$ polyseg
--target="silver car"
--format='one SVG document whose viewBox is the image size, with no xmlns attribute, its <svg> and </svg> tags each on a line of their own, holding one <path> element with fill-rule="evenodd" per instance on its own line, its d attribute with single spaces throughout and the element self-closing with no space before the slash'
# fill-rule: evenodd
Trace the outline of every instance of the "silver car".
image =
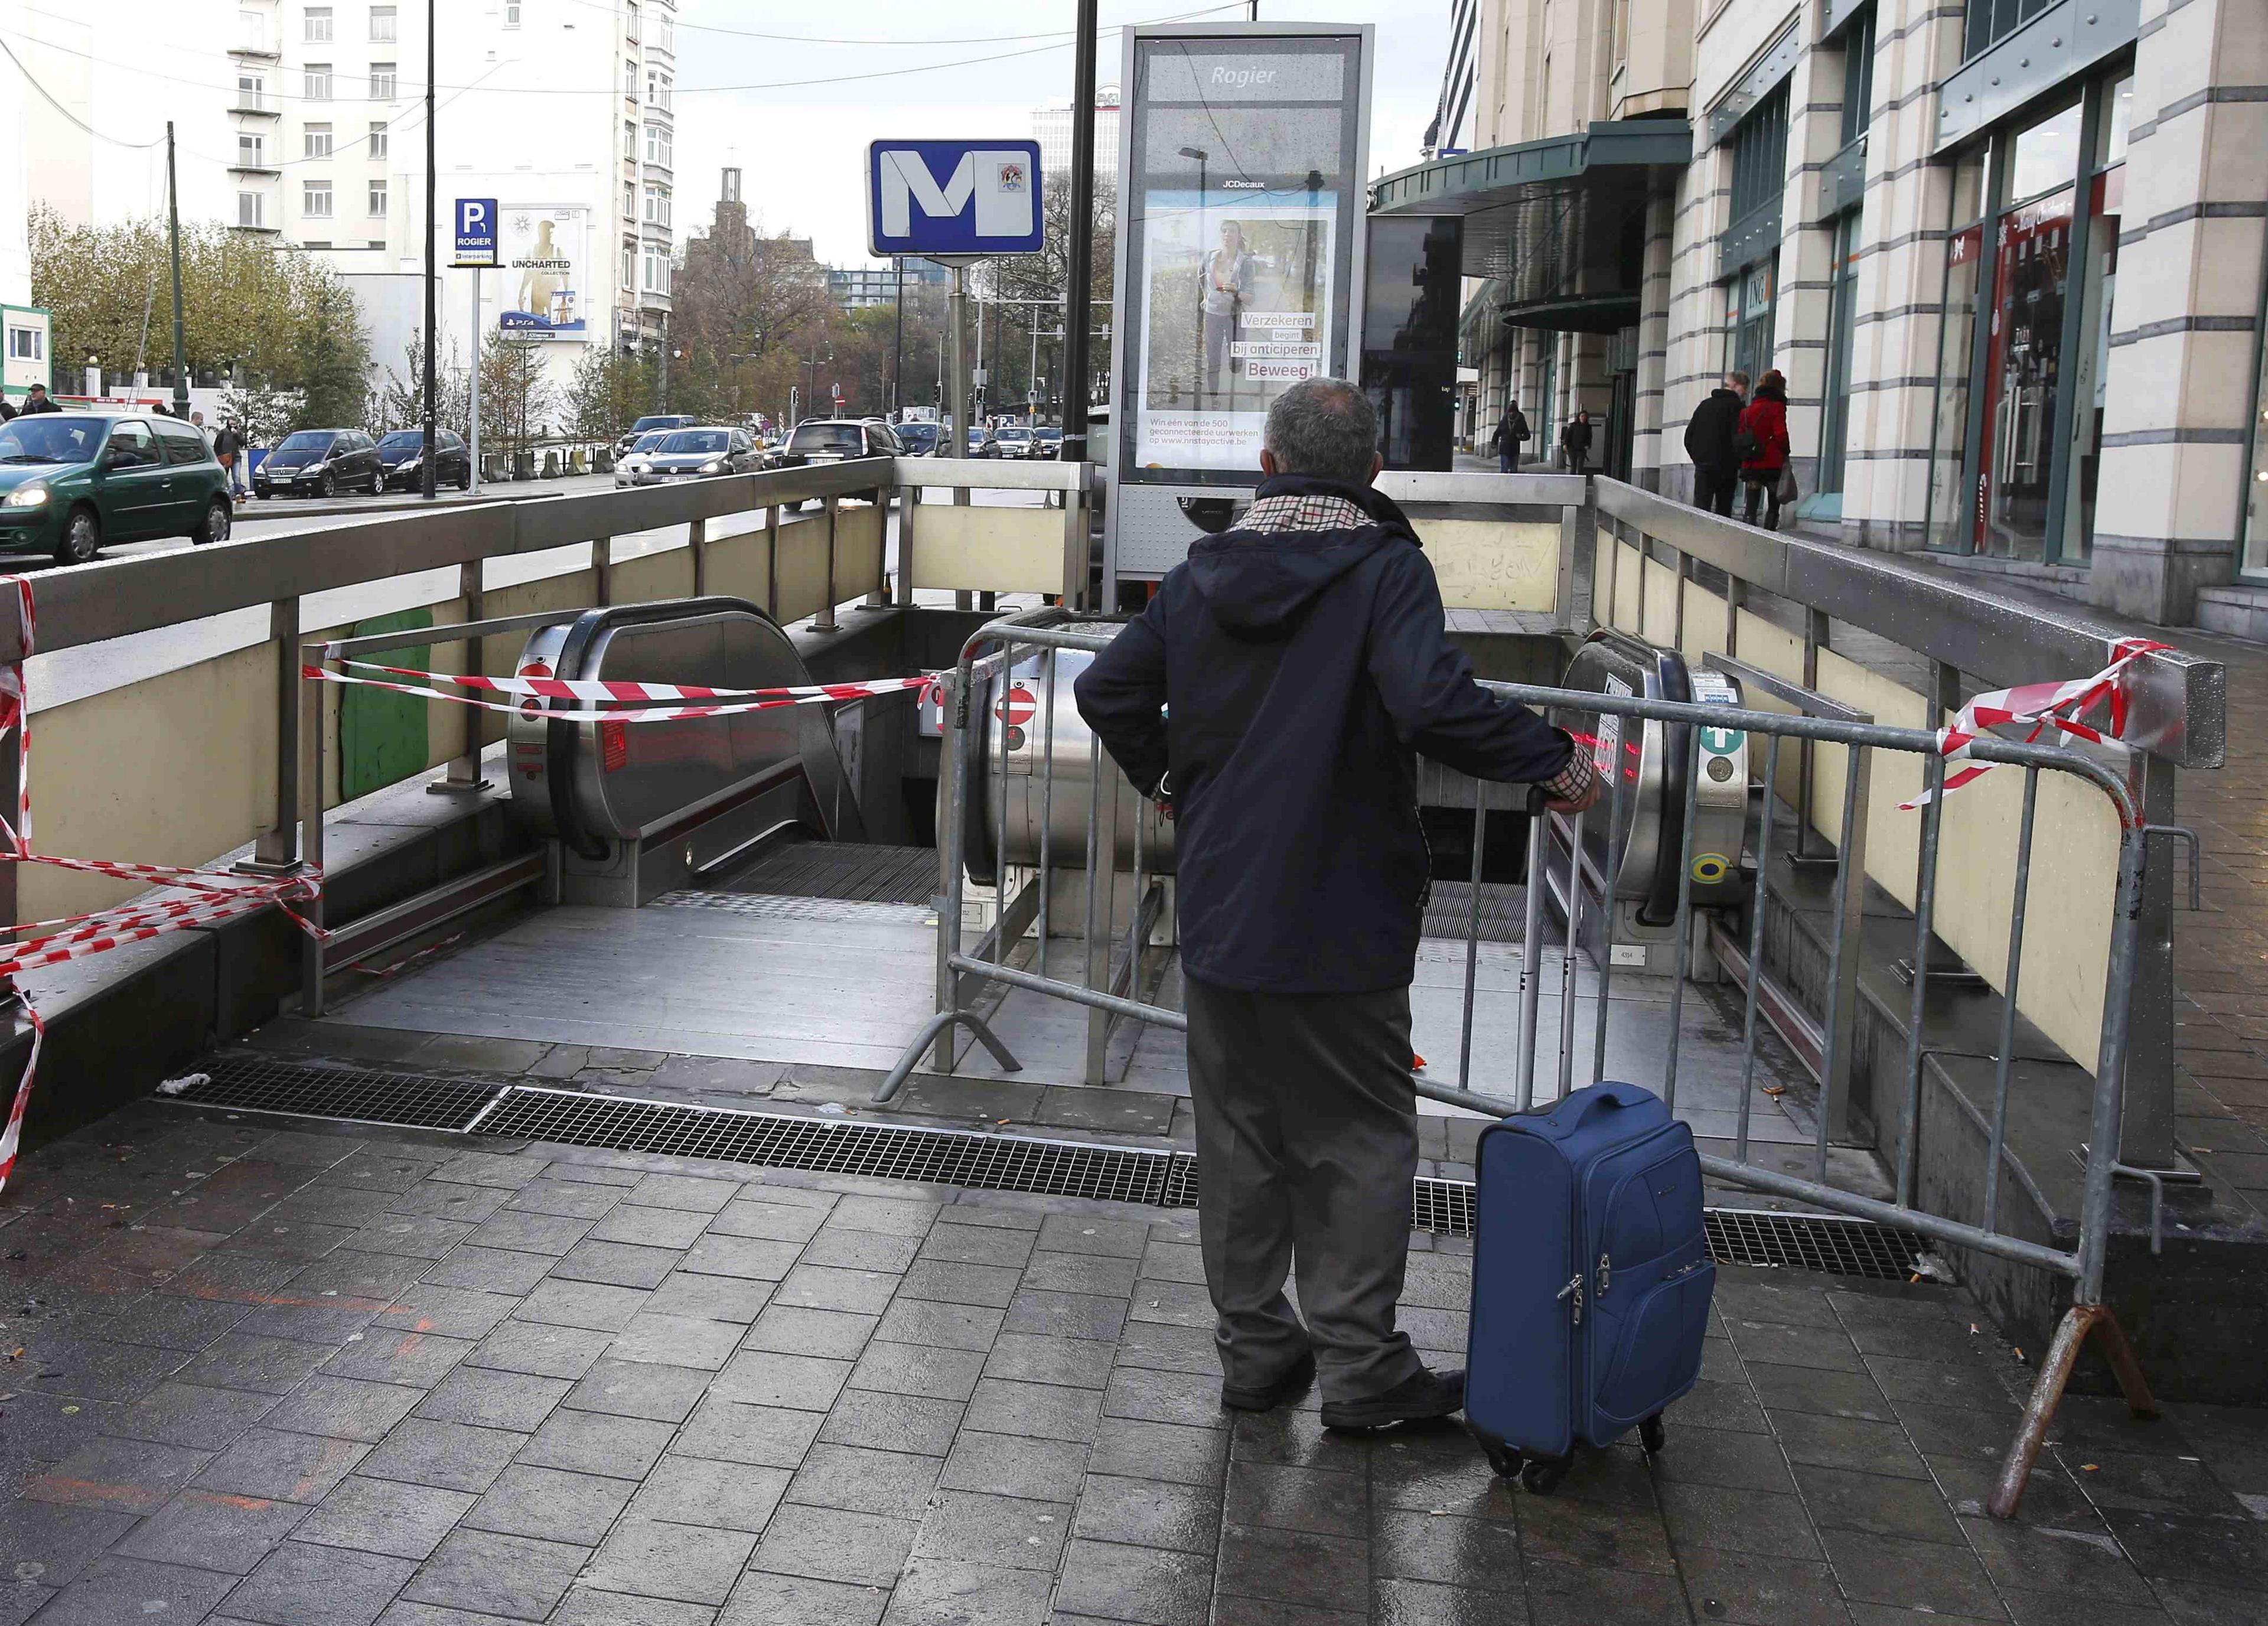
<svg viewBox="0 0 2268 1626">
<path fill-rule="evenodd" d="M 749 431 L 743 428 L 719 426 L 673 430 L 657 446 L 637 457 L 645 466 L 645 474 L 637 483 L 652 483 L 757 472 L 764 467 L 764 457 Z"/>
<path fill-rule="evenodd" d="M 669 430 L 651 430 L 637 438 L 631 447 L 618 459 L 615 469 L 614 484 L 619 488 L 652 483 L 649 455 L 674 431 Z"/>
</svg>

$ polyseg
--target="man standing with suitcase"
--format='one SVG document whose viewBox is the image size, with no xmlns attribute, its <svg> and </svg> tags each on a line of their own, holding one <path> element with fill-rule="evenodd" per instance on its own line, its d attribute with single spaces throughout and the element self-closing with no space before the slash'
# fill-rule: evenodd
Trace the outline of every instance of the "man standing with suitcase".
<svg viewBox="0 0 2268 1626">
<path fill-rule="evenodd" d="M 1202 541 L 1076 684 L 1079 709 L 1133 784 L 1175 817 L 1180 925 L 1199 1171 L 1201 1234 L 1227 1408 L 1262 1411 L 1294 1396 L 1319 1372 L 1327 1427 L 1363 1429 L 1454 1413 L 1462 1403 L 1462 1371 L 1429 1372 L 1395 1321 L 1404 1275 L 1418 1149 L 1409 997 L 1430 866 L 1416 808 L 1417 753 L 1485 779 L 1543 784 L 1556 809 L 1587 808 L 1599 795 L 1589 758 L 1561 731 L 1478 687 L 1468 659 L 1447 638 L 1440 590 L 1407 519 L 1370 484 L 1379 468 L 1373 409 L 1353 384 L 1315 378 L 1287 390 L 1269 411 L 1258 497 L 1236 528 Z M 1301 1313 L 1282 1291 L 1296 1261 Z"/>
</svg>

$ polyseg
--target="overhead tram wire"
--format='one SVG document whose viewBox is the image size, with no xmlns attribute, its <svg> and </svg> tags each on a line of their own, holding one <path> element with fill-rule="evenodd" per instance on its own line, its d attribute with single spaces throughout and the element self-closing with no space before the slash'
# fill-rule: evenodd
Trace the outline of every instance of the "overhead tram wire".
<svg viewBox="0 0 2268 1626">
<path fill-rule="evenodd" d="M 125 150 L 147 151 L 161 147 L 166 143 L 163 135 L 150 142 L 129 142 L 97 129 L 55 99 L 4 39 L 0 37 L 0 53 L 4 53 L 28 85 L 60 114 L 91 136 Z M 30 43 L 47 45 L 44 41 L 26 40 Z"/>
<path fill-rule="evenodd" d="M 725 85 L 674 85 L 674 94 L 679 97 L 806 88 L 898 77 L 1017 59 L 1069 48 L 1074 40 L 1068 32 L 1049 44 L 973 57 L 849 74 Z M 234 86 L 151 71 L 18 33 L 18 40 L 105 66 L 125 69 L 151 79 L 226 94 Z M 487 85 L 475 84 L 434 86 L 437 91 L 461 93 L 476 88 L 489 95 L 526 95 L 615 98 L 622 95 L 618 85 L 584 87 Z M 1225 4 L 1108 26 L 1107 32 L 1120 32 L 1126 28 L 1186 20 L 1238 7 L 1243 0 L 1230 0 Z M 266 93 L 273 99 L 328 106 L 341 99 L 310 97 L 289 91 L 273 90 Z M 423 92 L 423 85 L 397 78 L 398 88 Z M 0 48 L 4 48 L 7 33 L 0 30 Z M 350 81 L 357 76 L 338 76 Z"/>
</svg>

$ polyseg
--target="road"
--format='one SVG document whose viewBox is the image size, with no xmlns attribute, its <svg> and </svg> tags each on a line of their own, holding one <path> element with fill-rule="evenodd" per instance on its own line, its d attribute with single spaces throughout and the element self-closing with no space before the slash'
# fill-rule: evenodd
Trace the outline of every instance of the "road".
<svg viewBox="0 0 2268 1626">
<path fill-rule="evenodd" d="M 263 643 L 269 636 L 269 614 L 264 606 L 96 644 L 32 658 L 26 675 L 34 713 Z M 415 607 L 447 601 L 456 594 L 456 572 L 448 569 L 374 581 L 311 596 L 301 602 L 301 627 L 339 627 Z M 243 539 L 356 526 L 419 505 L 414 497 L 364 499 L 348 511 L 311 515 L 305 511 L 317 504 L 244 502 L 234 535 Z M 583 543 L 543 552 L 490 560 L 484 583 L 490 591 L 585 568 L 589 564 L 590 544 Z M 617 562 L 686 546 L 683 526 L 616 535 L 613 553 Z M 541 501 L 556 495 L 611 489 L 611 477 L 598 475 L 512 489 L 515 500 Z M 173 551 L 191 546 L 183 539 L 122 544 L 104 551 L 108 559 Z M 711 521 L 709 535 L 713 539 L 762 528 L 763 510 Z M 1037 505 L 1040 493 L 983 493 L 988 503 Z M 894 571 L 896 564 L 896 514 L 887 521 L 887 565 Z M 28 560 L 21 562 L 34 577 L 60 567 Z"/>
</svg>

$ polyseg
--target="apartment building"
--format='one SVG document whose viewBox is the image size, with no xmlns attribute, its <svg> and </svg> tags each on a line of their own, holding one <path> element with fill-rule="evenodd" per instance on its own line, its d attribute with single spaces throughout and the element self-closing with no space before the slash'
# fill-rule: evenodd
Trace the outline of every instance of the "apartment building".
<svg viewBox="0 0 2268 1626">
<path fill-rule="evenodd" d="M 935 261 L 910 255 L 903 260 L 902 278 L 895 264 L 828 269 L 827 278 L 830 293 L 844 312 L 893 305 L 899 297 L 902 285 L 906 295 L 916 298 L 924 287 L 941 287 L 950 283 L 950 269 Z"/>
<path fill-rule="evenodd" d="M 2260 339 L 2268 308 L 2268 9 L 2251 0 L 1476 0 L 1470 154 L 1442 153 L 1373 188 L 1378 214 L 1458 214 L 1464 237 L 1463 360 L 1480 372 L 1468 429 L 1480 439 L 1514 398 L 1547 439 L 1579 406 L 1605 428 L 1593 464 L 1683 498 L 1693 489 L 1681 430 L 1723 370 L 1786 374 L 1802 530 L 1858 546 L 1916 551 L 2159 622 L 2268 634 L 2268 429 Z M 1460 74 L 1461 36 L 1453 33 L 1443 107 Z"/>
<path fill-rule="evenodd" d="M 1031 138 L 1040 144 L 1042 180 L 1071 173 L 1074 120 L 1069 99 L 1031 112 Z M 1094 111 L 1096 181 L 1099 192 L 1114 192 L 1117 176 L 1121 91 L 1116 85 L 1099 87 L 1095 94 Z"/>
<path fill-rule="evenodd" d="M 354 289 L 378 367 L 401 367 L 409 339 L 423 328 L 424 233 L 439 232 L 438 263 L 447 265 L 453 201 L 460 196 L 497 199 L 512 267 L 484 276 L 480 326 L 549 339 L 554 381 L 564 382 L 591 342 L 655 349 L 666 335 L 674 251 L 674 0 L 451 0 L 438 8 L 437 221 L 424 210 L 425 0 L 235 0 L 224 10 L 147 0 L 106 0 L 99 18 L 0 0 L 13 45 L 61 106 L 34 97 L 25 107 L 26 194 L 75 221 L 111 222 L 163 211 L 165 119 L 173 120 L 183 217 L 221 220 L 284 253 L 321 255 Z M 443 345 L 470 359 L 473 313 L 467 273 L 443 271 L 439 298 Z"/>
</svg>

